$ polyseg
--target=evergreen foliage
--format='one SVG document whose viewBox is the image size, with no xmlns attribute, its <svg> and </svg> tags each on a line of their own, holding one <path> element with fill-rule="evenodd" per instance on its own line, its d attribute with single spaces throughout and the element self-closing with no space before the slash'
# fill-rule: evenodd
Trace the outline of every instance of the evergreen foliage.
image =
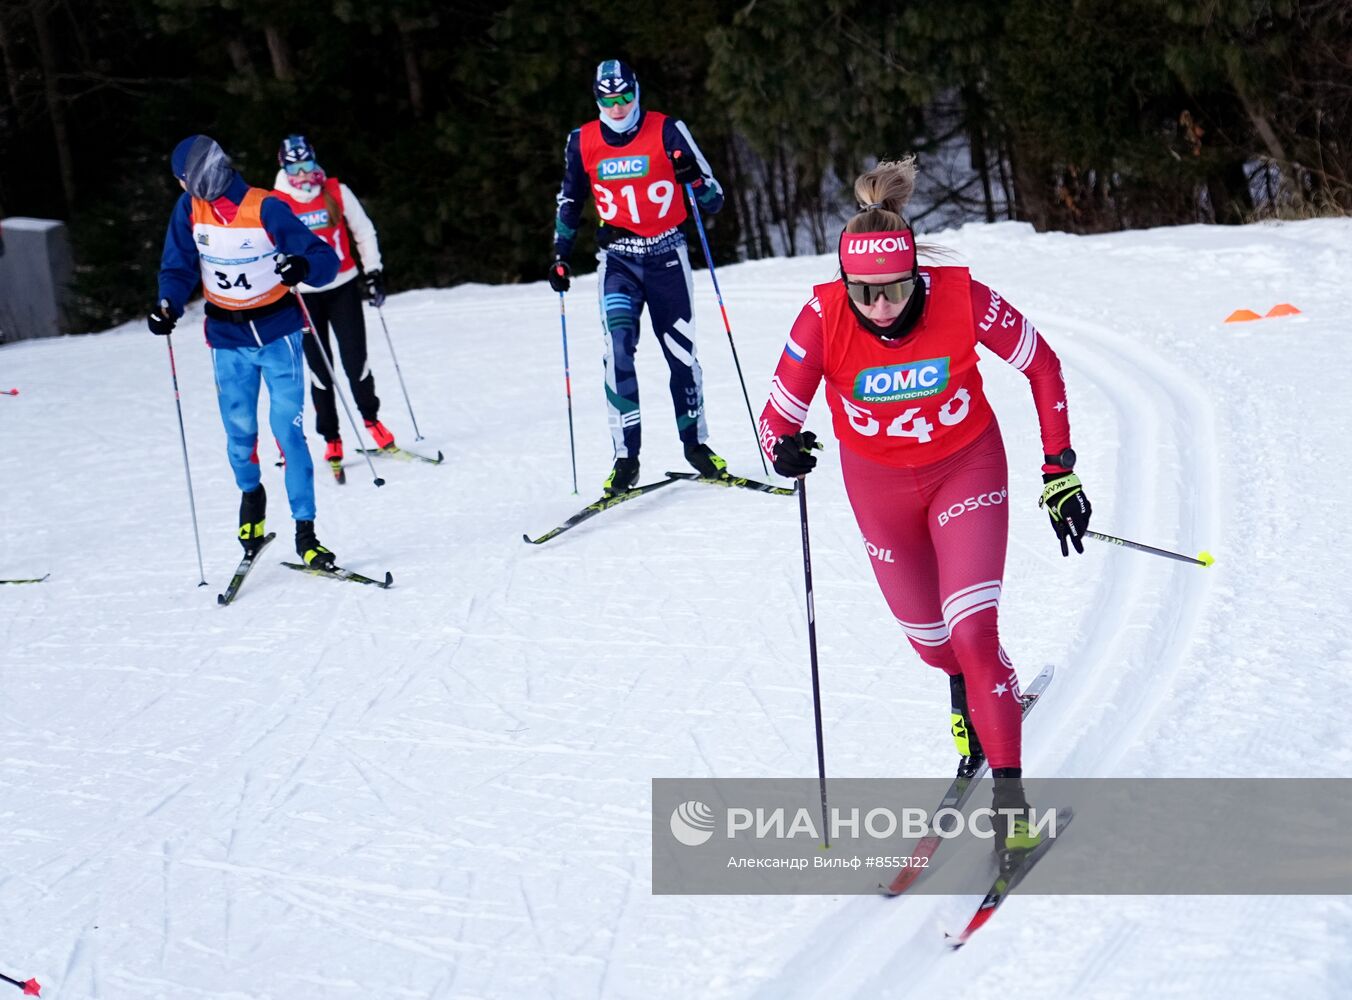
<svg viewBox="0 0 1352 1000">
<path fill-rule="evenodd" d="M 139 314 L 152 298 L 163 227 L 177 191 L 167 157 L 179 138 L 203 130 L 222 142 L 250 183 L 271 187 L 281 136 L 302 131 L 316 145 L 322 165 L 357 191 L 380 231 L 391 288 L 540 279 L 547 263 L 565 135 L 596 114 L 587 81 L 600 58 L 621 56 L 639 72 L 645 105 L 687 120 L 728 191 L 727 207 L 710 223 L 719 260 L 825 251 L 852 205 L 849 182 L 876 159 L 917 152 L 927 186 L 916 199 L 918 227 L 965 219 L 1023 218 L 1038 227 L 1083 232 L 1197 221 L 1235 223 L 1263 215 L 1300 215 L 1352 209 L 1352 7 L 1343 0 L 917 0 L 881 5 L 854 0 L 697 0 L 677 7 L 578 0 L 564 8 L 523 0 L 334 0 L 292 5 L 260 0 L 0 0 L 0 212 L 59 218 L 70 223 L 77 261 L 77 327 L 90 330 Z M 593 246 L 588 225 L 573 263 L 584 266 Z"/>
</svg>

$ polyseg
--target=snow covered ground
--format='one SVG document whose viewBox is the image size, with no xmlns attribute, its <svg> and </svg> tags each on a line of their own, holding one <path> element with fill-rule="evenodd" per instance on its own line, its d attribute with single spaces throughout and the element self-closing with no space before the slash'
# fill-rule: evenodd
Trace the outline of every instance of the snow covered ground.
<svg viewBox="0 0 1352 1000">
<path fill-rule="evenodd" d="M 0 587 L 0 970 L 43 981 L 47 997 L 75 998 L 874 997 L 1340 997 L 1352 979 L 1352 906 L 1346 897 L 1015 897 L 966 950 L 947 954 L 941 936 L 973 901 L 947 898 L 652 897 L 648 784 L 653 777 L 813 776 L 815 759 L 795 501 L 684 484 L 624 506 L 538 549 L 522 545 L 594 496 L 608 467 L 594 279 L 582 278 L 568 298 L 581 497 L 571 496 L 556 297 L 543 285 L 402 293 L 384 308 L 426 441 L 416 444 L 378 323 L 370 331 L 384 418 L 404 444 L 447 452 L 442 468 L 382 461 L 383 489 L 351 458 L 344 488 L 319 474 L 319 535 L 351 569 L 395 572 L 390 592 L 292 574 L 280 469 L 264 469 L 278 539 L 232 608 L 214 602 L 237 558 L 236 507 L 205 349 L 188 320 L 175 341 L 209 587 L 199 589 L 166 350 L 140 326 L 0 349 L 1 427 L 0 577 L 52 574 L 43 585 Z M 1103 546 L 1063 561 L 1037 502 L 1040 443 L 1025 380 L 993 357 L 983 367 L 1010 454 L 1011 546 L 1002 614 L 1004 643 L 1026 679 L 1050 661 L 1059 674 L 1026 734 L 1026 769 L 1044 776 L 1352 776 L 1352 644 L 1343 623 L 1352 587 L 1345 528 L 1352 520 L 1347 441 L 1352 363 L 1345 289 L 1352 222 L 1320 220 L 1239 228 L 1184 227 L 1078 239 L 1007 223 L 932 234 L 1035 320 L 1066 363 L 1076 448 L 1098 529 L 1219 560 L 1207 571 Z M 950 774 L 946 683 L 911 654 L 879 596 L 842 490 L 834 446 L 810 480 L 828 770 L 841 778 Z M 719 273 L 757 411 L 793 317 L 830 258 L 730 266 Z M 761 469 L 707 274 L 696 274 L 712 444 L 746 475 Z M 681 467 L 658 349 L 646 333 L 639 360 L 648 417 L 643 479 Z M 1224 326 L 1233 308 L 1264 312 L 1280 301 L 1300 306 L 1300 316 Z M 820 399 L 809 426 L 830 431 Z"/>
</svg>

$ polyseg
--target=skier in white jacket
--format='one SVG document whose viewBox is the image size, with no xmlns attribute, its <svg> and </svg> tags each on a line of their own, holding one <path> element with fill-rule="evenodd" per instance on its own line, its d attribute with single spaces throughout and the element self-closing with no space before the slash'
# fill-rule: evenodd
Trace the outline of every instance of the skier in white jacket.
<svg viewBox="0 0 1352 1000">
<path fill-rule="evenodd" d="M 337 372 L 327 332 L 332 327 L 356 406 L 379 449 L 394 448 L 394 435 L 379 421 L 379 401 L 369 366 L 361 292 L 378 308 L 385 300 L 382 262 L 375 228 L 350 188 L 322 170 L 310 143 L 300 134 L 284 138 L 278 153 L 279 164 L 273 194 L 288 204 L 300 220 L 339 254 L 340 268 L 334 280 L 320 288 L 299 285 L 315 327 L 315 337 L 304 337 L 304 347 L 311 374 L 311 394 L 316 413 L 316 429 L 326 442 L 325 459 L 337 468 L 344 458 L 333 388 L 327 374 L 331 366 Z M 322 346 L 330 364 L 317 354 Z"/>
</svg>

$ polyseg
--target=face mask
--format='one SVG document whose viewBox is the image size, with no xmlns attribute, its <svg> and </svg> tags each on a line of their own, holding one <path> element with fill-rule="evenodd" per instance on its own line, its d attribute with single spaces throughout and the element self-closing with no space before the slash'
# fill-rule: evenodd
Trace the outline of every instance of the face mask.
<svg viewBox="0 0 1352 1000">
<path fill-rule="evenodd" d="M 623 135 L 634 127 L 640 114 L 640 103 L 636 96 L 634 101 L 629 105 L 629 112 L 625 117 L 619 120 L 612 119 L 604 113 L 599 114 L 599 119 L 603 125 L 616 134 Z M 598 101 L 598 109 L 601 107 Z"/>
<path fill-rule="evenodd" d="M 867 331 L 885 341 L 897 341 L 911 332 L 923 314 L 926 293 L 925 282 L 915 280 L 914 290 L 902 311 L 888 324 L 879 324 L 864 315 L 853 295 L 847 296 L 847 304 L 856 318 Z"/>
<path fill-rule="evenodd" d="M 289 182 L 293 187 L 307 192 L 317 190 L 325 181 L 326 175 L 313 159 L 291 163 L 285 163 L 284 168 Z"/>
<path fill-rule="evenodd" d="M 234 172 L 230 160 L 220 146 L 207 136 L 198 135 L 179 145 L 183 153 L 182 172 L 177 174 L 193 197 L 212 202 L 222 196 L 230 185 Z M 175 150 L 175 160 L 180 151 Z"/>
</svg>

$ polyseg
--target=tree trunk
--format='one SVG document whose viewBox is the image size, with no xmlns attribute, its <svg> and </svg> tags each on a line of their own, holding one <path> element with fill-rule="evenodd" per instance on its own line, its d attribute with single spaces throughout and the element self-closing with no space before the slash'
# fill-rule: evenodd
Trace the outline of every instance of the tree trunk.
<svg viewBox="0 0 1352 1000">
<path fill-rule="evenodd" d="M 990 173 L 989 158 L 984 126 L 984 105 L 979 93 L 974 87 L 966 87 L 963 92 L 963 103 L 965 111 L 971 166 L 978 171 L 983 192 L 986 223 L 996 222 L 996 217 Z"/>
<path fill-rule="evenodd" d="M 1216 223 L 1237 225 L 1246 222 L 1253 205 L 1247 175 L 1242 161 L 1234 160 L 1225 164 L 1208 176 L 1207 185 Z"/>
<path fill-rule="evenodd" d="M 274 77 L 280 82 L 291 82 L 294 76 L 289 48 L 283 35 L 274 25 L 265 25 L 265 36 L 271 60 Z"/>
<path fill-rule="evenodd" d="M 226 49 L 236 73 L 246 81 L 251 84 L 257 80 L 257 74 L 247 48 L 243 41 L 238 36 L 231 36 L 225 40 Z"/>
<path fill-rule="evenodd" d="M 735 135 L 726 142 L 727 160 L 729 167 L 729 185 L 738 216 L 739 226 L 745 241 L 747 259 L 758 259 L 763 255 L 757 242 L 754 213 L 749 196 L 750 185 L 745 175 L 740 157 L 737 150 L 738 140 Z"/>
<path fill-rule="evenodd" d="M 11 103 L 14 107 L 16 116 L 19 112 L 19 76 L 11 44 L 9 28 L 5 22 L 3 11 L 0 11 L 0 57 L 4 58 L 7 84 Z"/>
<path fill-rule="evenodd" d="M 1012 221 L 1018 219 L 1017 206 L 1017 194 L 1011 177 L 1006 165 L 1006 152 L 1001 142 L 996 149 L 996 164 L 1005 201 L 1007 218 Z"/>
<path fill-rule="evenodd" d="M 1019 219 L 1031 223 L 1037 231 L 1047 231 L 1050 219 L 1050 165 L 1037 156 L 1025 156 L 1021 149 L 1016 152 L 1017 142 L 1011 141 L 1010 160 L 1017 197 Z"/>
<path fill-rule="evenodd" d="M 783 228 L 783 221 L 788 211 L 787 206 L 780 206 L 779 174 L 783 157 L 781 144 L 777 141 L 772 154 L 772 159 L 765 161 L 766 173 L 765 182 L 762 189 L 769 203 L 770 209 L 771 221 L 780 227 L 785 237 L 785 254 L 793 257 L 791 241 Z"/>
<path fill-rule="evenodd" d="M 788 256 L 797 256 L 796 237 L 796 225 L 798 217 L 798 197 L 794 186 L 791 166 L 792 158 L 781 143 L 778 152 L 778 175 L 781 185 L 780 200 L 784 210 L 782 226 L 786 241 Z"/>
<path fill-rule="evenodd" d="M 400 42 L 410 103 L 415 116 L 422 119 L 424 112 L 424 93 L 417 51 L 412 35 L 415 25 L 404 15 L 396 14 L 394 19 Z"/>
<path fill-rule="evenodd" d="M 1258 137 L 1271 158 L 1276 162 L 1294 199 L 1299 203 L 1306 200 L 1296 165 L 1288 156 L 1270 121 L 1260 108 L 1252 102 L 1236 82 L 1233 88 Z"/>
<path fill-rule="evenodd" d="M 74 213 L 76 195 L 73 156 L 68 129 L 65 106 L 57 86 L 57 70 L 54 44 L 48 19 L 47 0 L 30 0 L 29 8 L 35 29 L 44 84 L 44 92 L 48 113 L 51 119 L 58 160 L 59 170 L 68 214 Z"/>
</svg>

